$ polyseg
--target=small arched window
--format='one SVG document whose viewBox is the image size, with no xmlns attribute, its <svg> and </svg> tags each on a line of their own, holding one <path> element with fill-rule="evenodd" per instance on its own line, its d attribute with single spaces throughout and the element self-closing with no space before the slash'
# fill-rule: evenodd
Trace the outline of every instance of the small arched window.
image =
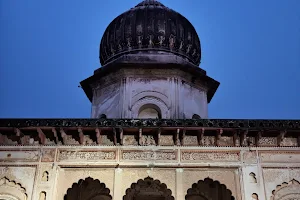
<svg viewBox="0 0 300 200">
<path fill-rule="evenodd" d="M 193 114 L 192 119 L 201 119 L 201 117 L 199 115 L 195 114 Z"/>
<path fill-rule="evenodd" d="M 145 119 L 161 119 L 161 111 L 159 107 L 153 104 L 147 104 L 145 105 L 144 105 L 139 109 L 138 118 Z"/>
<path fill-rule="evenodd" d="M 104 114 L 100 114 L 99 117 L 101 119 L 107 119 L 107 116 Z"/>
</svg>

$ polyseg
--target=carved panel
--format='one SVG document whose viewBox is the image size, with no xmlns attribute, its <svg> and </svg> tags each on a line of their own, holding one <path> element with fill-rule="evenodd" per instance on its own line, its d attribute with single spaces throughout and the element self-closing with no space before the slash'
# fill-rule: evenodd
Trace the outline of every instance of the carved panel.
<svg viewBox="0 0 300 200">
<path fill-rule="evenodd" d="M 104 151 L 74 151 L 60 150 L 58 156 L 57 161 L 71 162 L 82 161 L 91 161 L 96 162 L 102 160 L 100 161 L 109 160 L 115 160 L 116 158 L 116 151 L 108 151 L 110 150 Z"/>
<path fill-rule="evenodd" d="M 170 146 L 174 145 L 173 136 L 171 135 L 161 135 L 159 139 L 159 144 L 163 146 Z"/>
<path fill-rule="evenodd" d="M 184 145 L 190 145 L 197 146 L 198 144 L 197 136 L 185 136 L 184 139 Z"/>
<path fill-rule="evenodd" d="M 138 143 L 138 142 L 135 136 L 133 135 L 124 135 L 123 138 L 124 136 L 123 141 L 123 145 L 136 145 L 137 147 Z"/>
<path fill-rule="evenodd" d="M 261 161 L 263 162 L 267 162 L 271 163 L 275 162 L 282 163 L 300 163 L 300 153 L 294 152 L 262 152 L 261 154 L 260 152 Z"/>
<path fill-rule="evenodd" d="M 217 139 L 213 136 L 204 136 L 203 139 L 203 145 L 206 146 L 215 146 L 215 139 Z"/>
<path fill-rule="evenodd" d="M 237 152 L 214 152 L 196 151 L 182 151 L 181 154 L 181 160 L 184 161 L 202 161 L 217 162 L 215 161 L 230 162 L 239 161 L 240 159 L 240 154 Z"/>
<path fill-rule="evenodd" d="M 233 146 L 234 145 L 233 142 L 233 138 L 231 137 L 224 136 L 220 137 L 220 138 L 218 142 L 219 146 Z"/>
<path fill-rule="evenodd" d="M 53 162 L 55 159 L 55 154 L 56 150 L 54 149 L 43 149 L 42 152 L 42 157 L 41 161 L 44 162 Z"/>
<path fill-rule="evenodd" d="M 281 144 L 283 146 L 298 146 L 297 138 L 294 138 L 287 137 L 283 138 L 283 140 Z"/>
<path fill-rule="evenodd" d="M 128 150 L 124 150 L 120 153 L 122 154 L 121 156 L 122 160 L 161 160 L 168 161 L 177 160 L 177 151 L 168 150 L 160 151 L 138 151 Z"/>
<path fill-rule="evenodd" d="M 38 151 L 22 150 L 15 151 L 11 150 L 12 151 L 1 151 L 0 156 L 0 161 L 15 162 L 19 161 L 20 162 L 34 162 L 39 161 L 39 153 Z"/>
<path fill-rule="evenodd" d="M 261 137 L 258 142 L 259 145 L 262 146 L 277 146 L 277 138 L 275 137 Z"/>
<path fill-rule="evenodd" d="M 156 145 L 156 143 L 154 137 L 155 136 L 149 135 L 142 135 L 141 141 L 141 145 L 148 146 L 152 145 Z"/>
</svg>

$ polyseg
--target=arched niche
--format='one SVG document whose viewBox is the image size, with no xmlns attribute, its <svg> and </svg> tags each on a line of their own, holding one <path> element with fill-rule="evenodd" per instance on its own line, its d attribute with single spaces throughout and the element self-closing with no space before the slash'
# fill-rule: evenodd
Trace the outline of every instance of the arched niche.
<svg viewBox="0 0 300 200">
<path fill-rule="evenodd" d="M 146 105 L 141 106 L 138 112 L 138 118 L 141 119 L 161 119 L 161 111 L 159 107 L 153 104 L 144 104 Z"/>
<path fill-rule="evenodd" d="M 193 114 L 192 119 L 201 119 L 200 115 L 196 114 Z"/>
<path fill-rule="evenodd" d="M 132 118 L 138 118 L 139 114 L 139 113 L 143 107 L 147 106 L 152 105 L 152 108 L 156 108 L 160 113 L 160 117 L 163 119 L 167 119 L 170 118 L 169 109 L 166 104 L 165 102 L 164 102 L 160 99 L 154 97 L 150 97 L 148 96 L 141 99 L 140 99 L 134 103 L 131 109 L 131 114 Z"/>
<path fill-rule="evenodd" d="M 234 196 L 233 198 L 232 193 L 229 189 L 228 190 L 224 184 L 219 184 L 221 183 L 217 181 L 213 181 L 213 180 L 209 178 L 205 178 L 204 180 L 200 180 L 196 183 L 193 184 L 192 187 L 187 190 L 187 193 L 185 197 L 185 200 L 234 200 Z"/>
<path fill-rule="evenodd" d="M 64 196 L 64 200 L 112 200 L 112 196 L 110 195 L 110 191 L 106 186 L 105 184 L 100 182 L 98 179 L 94 179 L 90 177 L 89 177 L 85 179 L 86 180 L 80 179 L 77 183 L 73 183 L 72 187 L 67 190 L 67 194 Z"/>
<path fill-rule="evenodd" d="M 297 181 L 293 179 L 288 183 L 282 183 L 282 184 L 277 186 L 275 190 L 272 191 L 272 195 L 270 199 L 271 200 L 296 200 L 300 199 L 300 183 Z"/>
<path fill-rule="evenodd" d="M 154 179 L 150 177 L 147 177 L 143 180 L 141 179 L 136 182 L 138 183 L 132 183 L 130 188 L 126 189 L 126 193 L 123 197 L 123 200 L 174 200 L 174 197 L 172 196 L 172 192 L 171 190 L 167 188 L 166 184 L 162 183 L 158 180 L 154 180 Z"/>
<path fill-rule="evenodd" d="M 16 182 L 17 181 L 10 180 L 6 177 L 4 177 L 0 179 L 0 199 L 9 200 L 27 200 L 27 194 L 25 189 L 21 184 Z"/>
</svg>

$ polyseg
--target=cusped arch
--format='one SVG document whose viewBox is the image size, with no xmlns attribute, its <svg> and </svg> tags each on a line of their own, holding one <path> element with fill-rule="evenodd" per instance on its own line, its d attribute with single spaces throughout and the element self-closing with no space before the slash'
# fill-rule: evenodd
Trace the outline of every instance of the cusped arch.
<svg viewBox="0 0 300 200">
<path fill-rule="evenodd" d="M 27 200 L 27 196 L 26 189 L 19 183 L 15 181 L 11 180 L 6 177 L 2 177 L 0 180 L 0 198 L 4 199 L 15 200 Z"/>
<path fill-rule="evenodd" d="M 275 190 L 272 191 L 272 195 L 270 199 L 271 200 L 285 200 L 296 199 L 300 199 L 300 182 L 294 179 L 287 183 L 285 182 L 280 185 L 277 186 Z"/>
<path fill-rule="evenodd" d="M 215 181 L 209 178 L 205 178 L 204 180 L 200 180 L 196 183 L 193 184 L 192 187 L 187 190 L 187 193 L 185 197 L 186 200 L 232 200 L 236 199 L 232 196 L 232 193 L 225 185 L 220 183 L 219 181 Z"/>
<path fill-rule="evenodd" d="M 141 179 L 136 182 L 138 183 L 133 183 L 132 182 L 131 187 L 126 190 L 126 194 L 123 196 L 123 200 L 154 200 L 152 199 L 159 200 L 174 200 L 174 198 L 172 195 L 172 190 L 168 189 L 166 184 L 162 183 L 158 180 L 154 180 L 154 179 L 150 177 L 146 177 L 145 179 Z"/>
<path fill-rule="evenodd" d="M 85 179 L 86 180 L 80 179 L 77 183 L 73 183 L 72 187 L 67 190 L 67 194 L 64 196 L 64 200 L 112 200 L 112 196 L 110 195 L 110 191 L 106 186 L 105 184 L 100 182 L 98 179 L 94 179 L 90 177 L 89 177 Z"/>
</svg>

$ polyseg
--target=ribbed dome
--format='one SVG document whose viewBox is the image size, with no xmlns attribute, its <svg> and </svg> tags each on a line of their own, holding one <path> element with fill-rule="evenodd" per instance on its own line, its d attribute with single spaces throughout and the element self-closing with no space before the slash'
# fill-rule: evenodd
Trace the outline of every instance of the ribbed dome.
<svg viewBox="0 0 300 200">
<path fill-rule="evenodd" d="M 192 24 L 184 17 L 180 14 L 168 8 L 158 1 L 152 0 L 145 0 L 133 8 L 115 18 L 109 25 L 105 31 L 100 43 L 100 61 L 102 66 L 107 64 L 129 54 L 148 53 L 152 55 L 166 53 L 176 55 L 176 57 L 180 57 L 194 65 L 199 65 L 201 57 L 200 40 Z"/>
</svg>

